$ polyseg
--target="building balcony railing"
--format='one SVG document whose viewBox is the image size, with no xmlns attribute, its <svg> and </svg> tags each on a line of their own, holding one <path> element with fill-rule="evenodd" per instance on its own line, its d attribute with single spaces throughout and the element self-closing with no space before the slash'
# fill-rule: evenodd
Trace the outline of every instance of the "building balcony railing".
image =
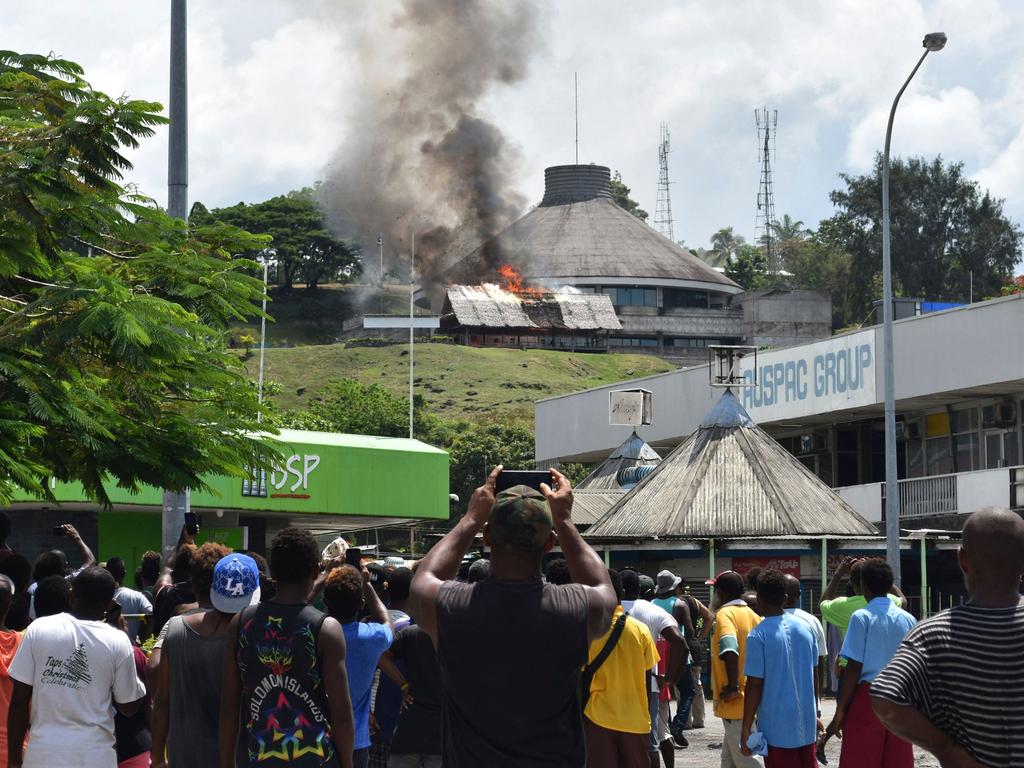
<svg viewBox="0 0 1024 768">
<path fill-rule="evenodd" d="M 1015 508 L 1024 507 L 1024 467 L 1018 466 L 900 480 L 898 484 L 900 500 L 900 519 L 909 519 L 954 514 L 967 514 L 986 506 L 998 506 Z M 872 483 L 835 489 L 837 493 L 870 522 L 882 522 L 885 505 L 885 483 Z"/>
</svg>

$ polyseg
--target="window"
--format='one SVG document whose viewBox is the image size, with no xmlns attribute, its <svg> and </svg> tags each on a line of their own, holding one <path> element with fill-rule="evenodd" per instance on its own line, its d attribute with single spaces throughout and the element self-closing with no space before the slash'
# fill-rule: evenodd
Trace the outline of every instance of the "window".
<svg viewBox="0 0 1024 768">
<path fill-rule="evenodd" d="M 657 290 L 653 288 L 625 287 L 604 287 L 604 293 L 609 295 L 614 306 L 642 306 L 657 307 Z"/>
<path fill-rule="evenodd" d="M 667 308 L 708 308 L 709 304 L 709 299 L 707 291 L 699 291 L 686 289 L 670 288 L 663 289 L 664 305 Z"/>
<path fill-rule="evenodd" d="M 973 407 L 961 410 L 953 411 L 951 415 L 952 447 L 954 458 L 954 467 L 956 472 L 965 472 L 980 468 L 980 442 L 978 433 L 979 415 L 979 408 Z"/>
<path fill-rule="evenodd" d="M 695 348 L 703 348 L 710 346 L 721 345 L 723 340 L 715 338 L 701 338 L 677 337 L 671 339 L 671 345 L 676 347 Z"/>
<path fill-rule="evenodd" d="M 937 437 L 926 440 L 927 460 L 927 474 L 930 476 L 942 474 L 947 474 L 953 472 L 953 465 L 950 447 L 950 442 L 948 437 Z"/>
<path fill-rule="evenodd" d="M 656 338 L 637 337 L 617 337 L 613 336 L 608 338 L 608 345 L 615 347 L 654 347 L 658 346 L 658 342 Z"/>
</svg>

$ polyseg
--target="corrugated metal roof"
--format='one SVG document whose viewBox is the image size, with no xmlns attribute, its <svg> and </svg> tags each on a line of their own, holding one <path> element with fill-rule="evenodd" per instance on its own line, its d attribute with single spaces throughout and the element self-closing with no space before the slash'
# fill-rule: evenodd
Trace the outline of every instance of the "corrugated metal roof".
<svg viewBox="0 0 1024 768">
<path fill-rule="evenodd" d="M 608 490 L 621 490 L 616 476 L 620 470 L 642 465 L 655 465 L 661 461 L 661 456 L 634 432 L 622 444 L 611 453 L 607 460 L 600 465 L 579 484 L 575 489 Z"/>
<path fill-rule="evenodd" d="M 574 499 L 572 513 L 572 522 L 578 526 L 590 526 L 606 514 L 625 493 L 621 490 L 593 489 L 585 489 L 573 488 Z"/>
<path fill-rule="evenodd" d="M 609 296 L 601 294 L 584 294 L 566 291 L 558 291 L 535 296 L 521 296 L 505 291 L 492 283 L 479 286 L 457 285 L 448 288 L 445 314 L 453 314 L 457 325 L 469 327 L 506 328 L 549 328 L 575 330 L 622 330 Z"/>
<path fill-rule="evenodd" d="M 754 423 L 731 391 L 726 391 L 702 425 L 588 530 L 587 539 L 602 540 L 658 538 L 662 539 L 818 535 L 878 535 L 875 527 L 853 510 L 846 502 Z"/>
</svg>

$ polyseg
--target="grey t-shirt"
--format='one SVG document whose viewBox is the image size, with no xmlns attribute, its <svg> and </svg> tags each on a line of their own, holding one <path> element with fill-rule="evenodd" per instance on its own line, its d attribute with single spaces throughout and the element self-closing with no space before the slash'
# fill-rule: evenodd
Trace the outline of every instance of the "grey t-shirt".
<svg viewBox="0 0 1024 768">
<path fill-rule="evenodd" d="M 148 617 L 152 616 L 153 608 L 148 598 L 141 592 L 122 586 L 115 591 L 114 600 L 121 606 L 122 614 L 126 616 L 126 623 L 129 638 L 134 642 L 138 637 L 141 623 L 141 619 L 132 616 L 144 615 Z"/>
<path fill-rule="evenodd" d="M 582 720 L 578 695 L 580 670 L 588 659 L 587 600 L 584 586 L 574 585 L 561 586 L 543 583 L 540 578 L 527 582 L 504 582 L 489 578 L 475 584 L 449 582 L 441 585 L 437 602 L 438 655 L 444 686 L 444 763 L 447 768 L 487 767 L 582 768 L 585 758 Z"/>
</svg>

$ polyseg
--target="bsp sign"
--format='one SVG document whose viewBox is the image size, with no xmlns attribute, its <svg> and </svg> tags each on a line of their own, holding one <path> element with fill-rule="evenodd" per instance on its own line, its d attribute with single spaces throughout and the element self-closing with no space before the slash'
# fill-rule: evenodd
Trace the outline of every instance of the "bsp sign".
<svg viewBox="0 0 1024 768">
<path fill-rule="evenodd" d="M 320 456 L 312 454 L 293 454 L 284 460 L 283 465 L 275 464 L 270 472 L 269 484 L 266 471 L 253 472 L 251 478 L 247 478 L 242 481 L 242 495 L 252 497 L 287 498 L 309 498 L 308 490 L 310 474 L 320 465 Z"/>
<path fill-rule="evenodd" d="M 742 388 L 742 404 L 755 420 L 764 422 L 868 405 L 876 403 L 874 331 L 864 331 L 797 349 L 763 353 L 758 358 L 756 384 L 752 365 L 744 369 L 744 378 L 749 385 Z"/>
</svg>

